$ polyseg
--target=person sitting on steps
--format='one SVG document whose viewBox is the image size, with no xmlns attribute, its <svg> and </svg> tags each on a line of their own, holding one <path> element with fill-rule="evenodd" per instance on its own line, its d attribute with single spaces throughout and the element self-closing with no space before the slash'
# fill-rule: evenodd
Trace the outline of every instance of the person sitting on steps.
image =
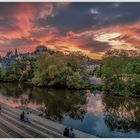
<svg viewBox="0 0 140 140">
<path fill-rule="evenodd" d="M 75 132 L 74 134 L 73 128 L 70 128 L 69 135 L 70 138 L 74 138 L 75 136 Z"/>
<path fill-rule="evenodd" d="M 65 137 L 69 137 L 69 129 L 70 128 L 66 127 L 63 134 Z"/>
<path fill-rule="evenodd" d="M 24 116 L 24 122 L 26 122 L 31 123 L 31 119 L 29 117 L 29 113 L 25 113 Z"/>
<path fill-rule="evenodd" d="M 24 121 L 24 116 L 25 112 L 23 111 L 20 116 L 20 120 L 23 121 Z"/>
</svg>

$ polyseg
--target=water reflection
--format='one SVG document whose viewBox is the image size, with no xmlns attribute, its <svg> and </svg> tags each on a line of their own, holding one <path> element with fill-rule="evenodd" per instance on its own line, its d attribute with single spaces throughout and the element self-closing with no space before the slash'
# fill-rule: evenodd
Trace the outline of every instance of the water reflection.
<svg viewBox="0 0 140 140">
<path fill-rule="evenodd" d="M 61 122 L 61 123 L 72 127 L 91 134 L 96 135 L 103 137 L 140 137 L 140 102 L 139 104 L 140 99 L 136 99 L 130 98 L 119 97 L 107 94 L 101 94 L 97 91 L 89 92 L 91 91 L 77 91 L 61 90 L 42 88 L 36 88 L 32 86 L 21 85 L 6 83 L 0 83 L 0 101 L 10 105 L 14 107 L 23 106 L 29 107 L 35 110 L 41 111 L 44 113 L 45 117 L 52 120 Z"/>
<path fill-rule="evenodd" d="M 52 120 L 56 120 L 61 121 L 63 119 L 64 113 L 67 117 L 67 115 L 74 119 L 78 119 L 82 120 L 84 116 L 85 112 L 86 98 L 85 94 L 83 94 L 77 91 L 77 92 L 65 90 L 57 90 L 51 89 L 47 91 L 47 94 L 44 94 L 44 91 L 41 89 L 34 88 L 33 95 L 33 100 L 34 100 L 39 103 L 41 100 L 41 103 L 43 98 L 43 104 L 45 105 L 46 109 L 44 110 L 47 118 L 51 119 Z"/>
<path fill-rule="evenodd" d="M 112 131 L 115 130 L 126 132 L 130 132 L 131 130 L 140 131 L 140 106 L 139 99 L 130 98 L 126 98 L 118 97 L 110 95 L 103 95 L 102 102 L 103 100 L 104 110 L 104 119 L 106 124 Z"/>
<path fill-rule="evenodd" d="M 4 94 L 5 95 L 7 99 L 12 97 L 13 103 L 19 103 L 18 105 L 28 106 L 29 107 L 38 104 L 40 105 L 38 109 L 39 110 L 43 112 L 45 114 L 46 118 L 57 121 L 62 121 L 64 116 L 70 116 L 72 119 L 77 120 L 83 120 L 84 116 L 84 115 L 86 112 L 86 96 L 83 92 L 77 91 L 61 90 L 49 89 L 36 88 L 31 86 L 29 87 L 25 85 L 20 86 L 22 85 L 4 84 L 0 84 L 0 93 Z"/>
</svg>

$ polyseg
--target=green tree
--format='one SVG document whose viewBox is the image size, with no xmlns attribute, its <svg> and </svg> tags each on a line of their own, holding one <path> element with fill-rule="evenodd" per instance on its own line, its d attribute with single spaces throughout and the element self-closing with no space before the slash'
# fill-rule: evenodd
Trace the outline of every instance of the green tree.
<svg viewBox="0 0 140 140">
<path fill-rule="evenodd" d="M 139 96 L 140 94 L 139 95 L 140 87 L 139 89 L 140 81 L 140 56 L 133 56 L 123 55 L 125 54 L 123 51 L 123 53 L 112 55 L 114 54 L 110 55 L 110 54 L 105 57 L 104 58 L 102 62 L 101 69 L 101 74 L 103 81 L 104 79 L 105 84 L 104 88 L 105 90 L 113 93 L 122 95 L 127 96 L 133 95 L 134 96 Z"/>
<path fill-rule="evenodd" d="M 32 83 L 38 86 L 50 86 L 63 87 L 74 88 L 79 89 L 84 88 L 89 85 L 88 76 L 85 69 L 85 64 L 81 58 L 76 55 L 72 54 L 68 55 L 60 54 L 56 54 L 50 55 L 46 53 L 38 57 L 37 61 L 36 62 L 36 66 L 37 66 L 34 73 L 34 78 L 32 79 Z"/>
</svg>

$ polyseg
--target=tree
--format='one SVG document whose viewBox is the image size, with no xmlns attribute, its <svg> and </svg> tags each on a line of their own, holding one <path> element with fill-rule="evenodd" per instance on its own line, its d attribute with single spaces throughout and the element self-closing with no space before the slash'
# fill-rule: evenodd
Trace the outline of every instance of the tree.
<svg viewBox="0 0 140 140">
<path fill-rule="evenodd" d="M 85 69 L 85 64 L 81 58 L 78 55 L 70 54 L 71 55 L 57 54 L 50 55 L 47 53 L 38 57 L 36 64 L 37 68 L 35 70 L 34 74 L 34 78 L 32 79 L 32 83 L 38 86 L 50 86 L 63 87 L 74 88 L 79 89 L 84 88 L 89 85 L 88 76 Z"/>
<path fill-rule="evenodd" d="M 32 78 L 33 76 L 34 68 L 35 68 L 34 64 L 35 58 L 28 56 L 24 56 L 26 57 L 22 57 L 21 59 L 16 59 L 10 64 L 6 70 L 2 70 L 1 75 L 1 80 L 7 82 L 24 82 Z M 27 65 L 30 65 L 30 71 L 28 68 L 27 70 Z"/>
<path fill-rule="evenodd" d="M 126 96 L 139 96 L 140 87 L 139 89 L 140 81 L 140 56 L 131 57 L 126 55 L 122 55 L 122 53 L 117 56 L 111 55 L 110 57 L 110 55 L 104 58 L 102 62 L 101 69 L 101 75 L 105 83 L 104 89 L 109 92 Z"/>
</svg>

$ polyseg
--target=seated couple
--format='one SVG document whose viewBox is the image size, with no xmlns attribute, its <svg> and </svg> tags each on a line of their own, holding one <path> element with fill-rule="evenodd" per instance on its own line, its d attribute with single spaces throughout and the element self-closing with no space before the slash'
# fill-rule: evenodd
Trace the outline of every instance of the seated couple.
<svg viewBox="0 0 140 140">
<path fill-rule="evenodd" d="M 20 120 L 26 122 L 31 123 L 31 120 L 29 116 L 29 113 L 26 113 L 23 111 L 20 116 Z"/>
</svg>

